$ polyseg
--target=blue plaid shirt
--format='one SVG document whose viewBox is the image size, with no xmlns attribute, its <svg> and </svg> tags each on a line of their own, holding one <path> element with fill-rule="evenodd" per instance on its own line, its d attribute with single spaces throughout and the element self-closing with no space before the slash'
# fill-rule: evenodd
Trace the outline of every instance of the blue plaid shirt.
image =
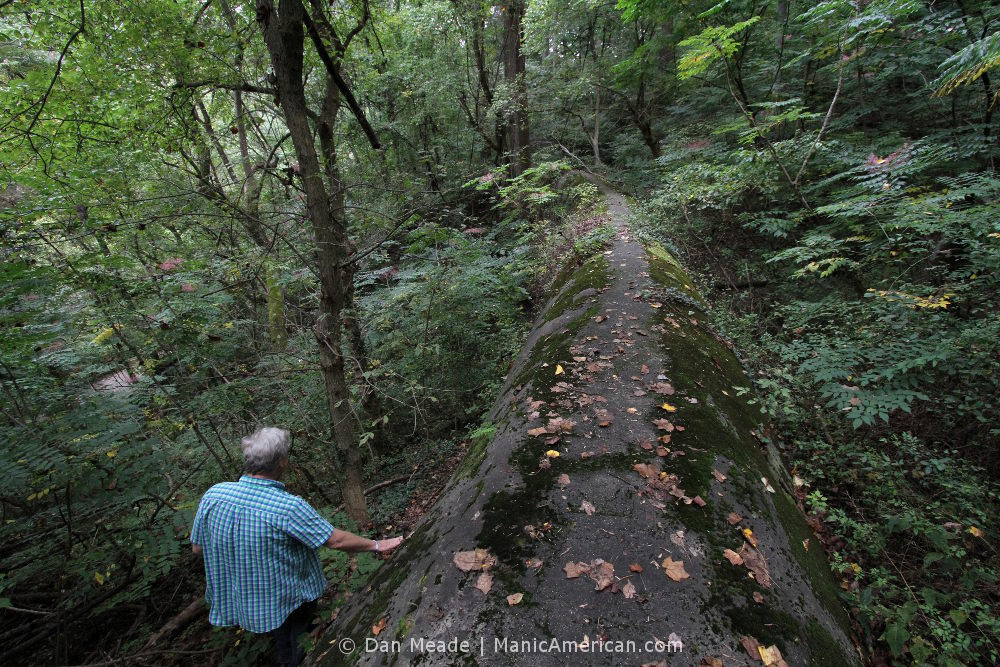
<svg viewBox="0 0 1000 667">
<path fill-rule="evenodd" d="M 238 482 L 220 483 L 210 488 L 202 498 L 193 524 L 191 543 L 202 545 L 206 575 L 206 597 L 210 606 L 210 622 L 217 626 L 238 625 L 252 632 L 268 632 L 280 626 L 291 612 L 304 603 L 318 598 L 326 589 L 326 580 L 316 551 L 332 534 L 333 526 L 316 512 L 304 499 L 286 492 L 282 482 L 243 475 Z"/>
</svg>

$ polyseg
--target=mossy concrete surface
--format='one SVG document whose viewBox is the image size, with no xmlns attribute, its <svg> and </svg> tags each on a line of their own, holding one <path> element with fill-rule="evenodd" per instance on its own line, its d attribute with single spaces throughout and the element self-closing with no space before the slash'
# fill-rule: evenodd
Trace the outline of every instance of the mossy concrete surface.
<svg viewBox="0 0 1000 667">
<path fill-rule="evenodd" d="M 310 658 L 312 664 L 543 665 L 637 665 L 664 660 L 669 665 L 700 665 L 703 658 L 720 658 L 725 665 L 757 664 L 740 644 L 741 637 L 754 637 L 764 646 L 776 645 L 790 666 L 859 664 L 825 557 L 794 503 L 781 487 L 753 435 L 757 416 L 736 389 L 750 384 L 733 352 L 708 326 L 704 301 L 677 260 L 659 246 L 645 248 L 630 238 L 624 199 L 602 187 L 619 231 L 614 245 L 565 275 L 529 336 L 487 421 L 495 428 L 493 439 L 481 438 L 419 528 L 376 574 L 371 584 L 347 603 Z M 452 562 L 456 552 L 484 548 L 496 559 L 488 595 L 473 587 L 480 573 L 460 571 Z M 599 559 L 613 566 L 613 584 L 600 591 L 587 575 L 569 579 L 564 568 L 570 562 L 594 563 Z M 752 550 L 765 565 L 766 578 L 724 558 L 724 550 Z M 689 577 L 675 582 L 660 566 L 666 557 L 683 563 Z M 652 482 L 635 471 L 636 464 L 652 465 L 659 473 Z M 559 433 L 528 434 L 545 426 Z M 519 604 L 507 604 L 512 594 L 522 594 Z"/>
</svg>

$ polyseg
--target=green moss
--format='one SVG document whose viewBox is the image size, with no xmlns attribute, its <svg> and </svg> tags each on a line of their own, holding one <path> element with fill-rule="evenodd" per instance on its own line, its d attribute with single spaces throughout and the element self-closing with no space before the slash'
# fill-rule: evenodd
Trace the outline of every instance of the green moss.
<svg viewBox="0 0 1000 667">
<path fill-rule="evenodd" d="M 482 426 L 471 434 L 469 440 L 469 448 L 463 460 L 456 469 L 452 479 L 460 479 L 474 476 L 478 470 L 485 457 L 488 446 L 491 442 L 496 432 L 496 426 L 488 423 Z"/>
<path fill-rule="evenodd" d="M 559 288 L 559 297 L 546 312 L 545 317 L 546 321 L 551 321 L 577 305 L 577 296 L 586 289 L 601 289 L 609 283 L 608 264 L 603 254 L 598 254 L 589 258 L 563 281 Z"/>
<path fill-rule="evenodd" d="M 699 305 L 702 310 L 706 310 L 707 306 L 703 298 L 695 288 L 690 278 L 684 269 L 674 257 L 657 243 L 652 243 L 646 247 L 647 257 L 649 265 L 650 277 L 668 290 L 674 290 L 679 294 Z"/>
</svg>

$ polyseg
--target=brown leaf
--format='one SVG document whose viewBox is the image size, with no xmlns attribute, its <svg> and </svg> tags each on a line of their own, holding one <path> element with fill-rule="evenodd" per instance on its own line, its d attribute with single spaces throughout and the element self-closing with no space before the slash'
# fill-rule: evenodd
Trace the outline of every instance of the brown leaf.
<svg viewBox="0 0 1000 667">
<path fill-rule="evenodd" d="M 653 391 L 662 395 L 670 396 L 674 394 L 675 390 L 673 386 L 669 383 L 660 381 L 656 383 L 652 386 Z"/>
<path fill-rule="evenodd" d="M 669 444 L 671 441 L 671 435 L 667 434 L 664 434 L 658 438 L 658 441 L 664 444 Z"/>
<path fill-rule="evenodd" d="M 566 573 L 566 578 L 576 578 L 583 574 L 588 574 L 590 571 L 590 566 L 588 563 L 578 562 L 569 562 L 564 566 L 564 570 Z"/>
<path fill-rule="evenodd" d="M 594 453 L 589 451 L 584 451 L 580 453 L 580 458 L 585 460 L 590 458 L 594 456 Z"/>
<path fill-rule="evenodd" d="M 627 599 L 631 599 L 635 597 L 636 589 L 633 583 L 629 580 L 623 585 L 622 590 L 623 596 Z"/>
<path fill-rule="evenodd" d="M 649 369 L 647 365 L 643 364 L 640 369 L 640 373 L 644 375 L 649 373 Z"/>
<path fill-rule="evenodd" d="M 706 506 L 707 503 L 699 496 L 701 495 L 696 495 L 696 496 L 692 498 L 692 502 L 698 507 L 702 507 Z"/>
<path fill-rule="evenodd" d="M 758 591 L 754 591 L 752 596 L 754 601 L 759 604 L 763 604 L 765 599 L 763 595 L 759 592 Z"/>
<path fill-rule="evenodd" d="M 497 563 L 496 558 L 485 549 L 480 548 L 473 551 L 458 552 L 454 555 L 453 562 L 462 571 L 467 572 L 477 570 L 487 570 Z"/>
<path fill-rule="evenodd" d="M 667 557 L 661 564 L 665 574 L 674 581 L 678 582 L 691 576 L 685 571 L 683 561 L 674 561 L 671 557 Z"/>
<path fill-rule="evenodd" d="M 567 473 L 563 473 L 558 476 L 557 480 L 557 484 L 562 488 L 569 486 L 571 482 L 570 478 Z"/>
<path fill-rule="evenodd" d="M 556 435 L 545 439 L 544 442 L 545 445 L 550 446 L 557 444 L 561 440 L 560 436 Z"/>
<path fill-rule="evenodd" d="M 703 657 L 698 667 L 724 667 L 724 664 L 721 658 L 715 657 Z"/>
<path fill-rule="evenodd" d="M 647 440 L 644 440 L 640 442 L 640 447 L 645 450 L 648 451 L 652 450 L 654 447 L 653 443 Z"/>
<path fill-rule="evenodd" d="M 761 661 L 759 650 L 759 643 L 755 638 L 748 636 L 740 637 L 740 641 L 747 653 L 753 661 Z"/>
<path fill-rule="evenodd" d="M 730 512 L 726 520 L 732 525 L 737 525 L 743 520 L 742 516 L 734 512 Z"/>
<path fill-rule="evenodd" d="M 747 541 L 755 548 L 758 546 L 758 542 L 751 529 L 749 528 L 743 528 L 742 533 Z"/>
<path fill-rule="evenodd" d="M 761 554 L 757 550 L 744 543 L 738 555 L 742 557 L 744 564 L 753 574 L 757 582 L 764 588 L 770 588 L 772 584 L 766 562 Z"/>
<path fill-rule="evenodd" d="M 726 482 L 727 476 L 716 469 L 713 469 L 712 473 L 715 478 L 721 483 Z"/>
<path fill-rule="evenodd" d="M 375 624 L 371 627 L 373 635 L 377 636 L 379 633 L 385 629 L 387 622 L 387 618 L 382 618 Z"/>
<path fill-rule="evenodd" d="M 633 391 L 633 396 L 639 397 L 644 396 L 645 396 L 647 392 L 641 389 L 637 389 Z"/>
<path fill-rule="evenodd" d="M 530 558 L 525 561 L 525 566 L 531 569 L 536 569 L 540 568 L 543 564 L 543 560 L 536 558 Z"/>
<path fill-rule="evenodd" d="M 612 583 L 614 579 L 614 568 L 612 564 L 600 559 L 597 559 L 591 563 L 589 574 L 590 578 L 595 581 L 595 590 L 603 590 L 609 587 Z"/>
<path fill-rule="evenodd" d="M 607 316 L 603 315 L 599 315 L 593 318 L 596 323 L 601 323 L 607 320 Z"/>
<path fill-rule="evenodd" d="M 479 590 L 485 595 L 487 596 L 493 585 L 493 576 L 486 572 L 482 572 L 477 579 L 474 587 Z"/>
<path fill-rule="evenodd" d="M 584 500 L 581 504 L 580 509 L 588 515 L 592 515 L 595 511 L 595 506 L 588 501 Z"/>
<path fill-rule="evenodd" d="M 743 564 L 743 559 L 739 554 L 732 550 L 728 548 L 724 550 L 723 555 L 728 559 L 731 564 L 738 566 Z"/>
<path fill-rule="evenodd" d="M 643 477 L 649 480 L 657 479 L 659 471 L 652 466 L 647 464 L 638 463 L 633 466 L 634 470 Z"/>
<path fill-rule="evenodd" d="M 522 601 L 524 593 L 519 592 L 507 596 L 506 599 L 509 606 L 518 605 Z"/>
<path fill-rule="evenodd" d="M 636 563 L 632 563 L 634 564 L 630 564 L 629 568 L 631 572 L 635 573 L 639 573 L 643 572 L 643 570 L 642 566 Z"/>
<path fill-rule="evenodd" d="M 670 450 L 662 446 L 657 446 L 656 451 L 657 455 L 663 457 L 667 456 L 670 452 Z"/>
<path fill-rule="evenodd" d="M 550 432 L 544 427 L 539 427 L 531 429 L 527 431 L 528 435 L 535 437 L 538 437 L 544 435 L 546 435 Z"/>
<path fill-rule="evenodd" d="M 664 418 L 662 418 L 653 420 L 654 425 L 660 430 L 663 430 L 667 432 L 671 432 L 674 430 L 674 426 L 669 420 Z"/>
</svg>

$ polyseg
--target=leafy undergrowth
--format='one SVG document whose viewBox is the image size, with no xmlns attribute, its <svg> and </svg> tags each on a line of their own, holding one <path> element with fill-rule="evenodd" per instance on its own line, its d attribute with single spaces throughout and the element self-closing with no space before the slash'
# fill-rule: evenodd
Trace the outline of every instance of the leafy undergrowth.
<svg viewBox="0 0 1000 667">
<path fill-rule="evenodd" d="M 864 157 L 869 146 L 853 145 L 822 165 L 827 172 L 845 172 L 822 182 L 809 191 L 816 209 L 798 213 L 792 198 L 764 178 L 773 165 L 743 161 L 751 151 L 702 140 L 695 156 L 680 137 L 664 158 L 661 184 L 641 216 L 645 235 L 676 244 L 712 303 L 716 320 L 744 356 L 757 386 L 746 389 L 771 425 L 764 438 L 782 452 L 817 538 L 827 547 L 860 643 L 875 664 L 986 664 L 1000 661 L 1000 558 L 995 547 L 1000 491 L 994 479 L 1000 468 L 997 402 L 1000 359 L 996 282 L 998 268 L 996 216 L 1000 208 L 1000 183 L 989 173 L 941 174 L 949 166 L 942 146 L 905 143 L 885 158 Z M 893 178 L 880 165 L 894 163 Z"/>
</svg>

